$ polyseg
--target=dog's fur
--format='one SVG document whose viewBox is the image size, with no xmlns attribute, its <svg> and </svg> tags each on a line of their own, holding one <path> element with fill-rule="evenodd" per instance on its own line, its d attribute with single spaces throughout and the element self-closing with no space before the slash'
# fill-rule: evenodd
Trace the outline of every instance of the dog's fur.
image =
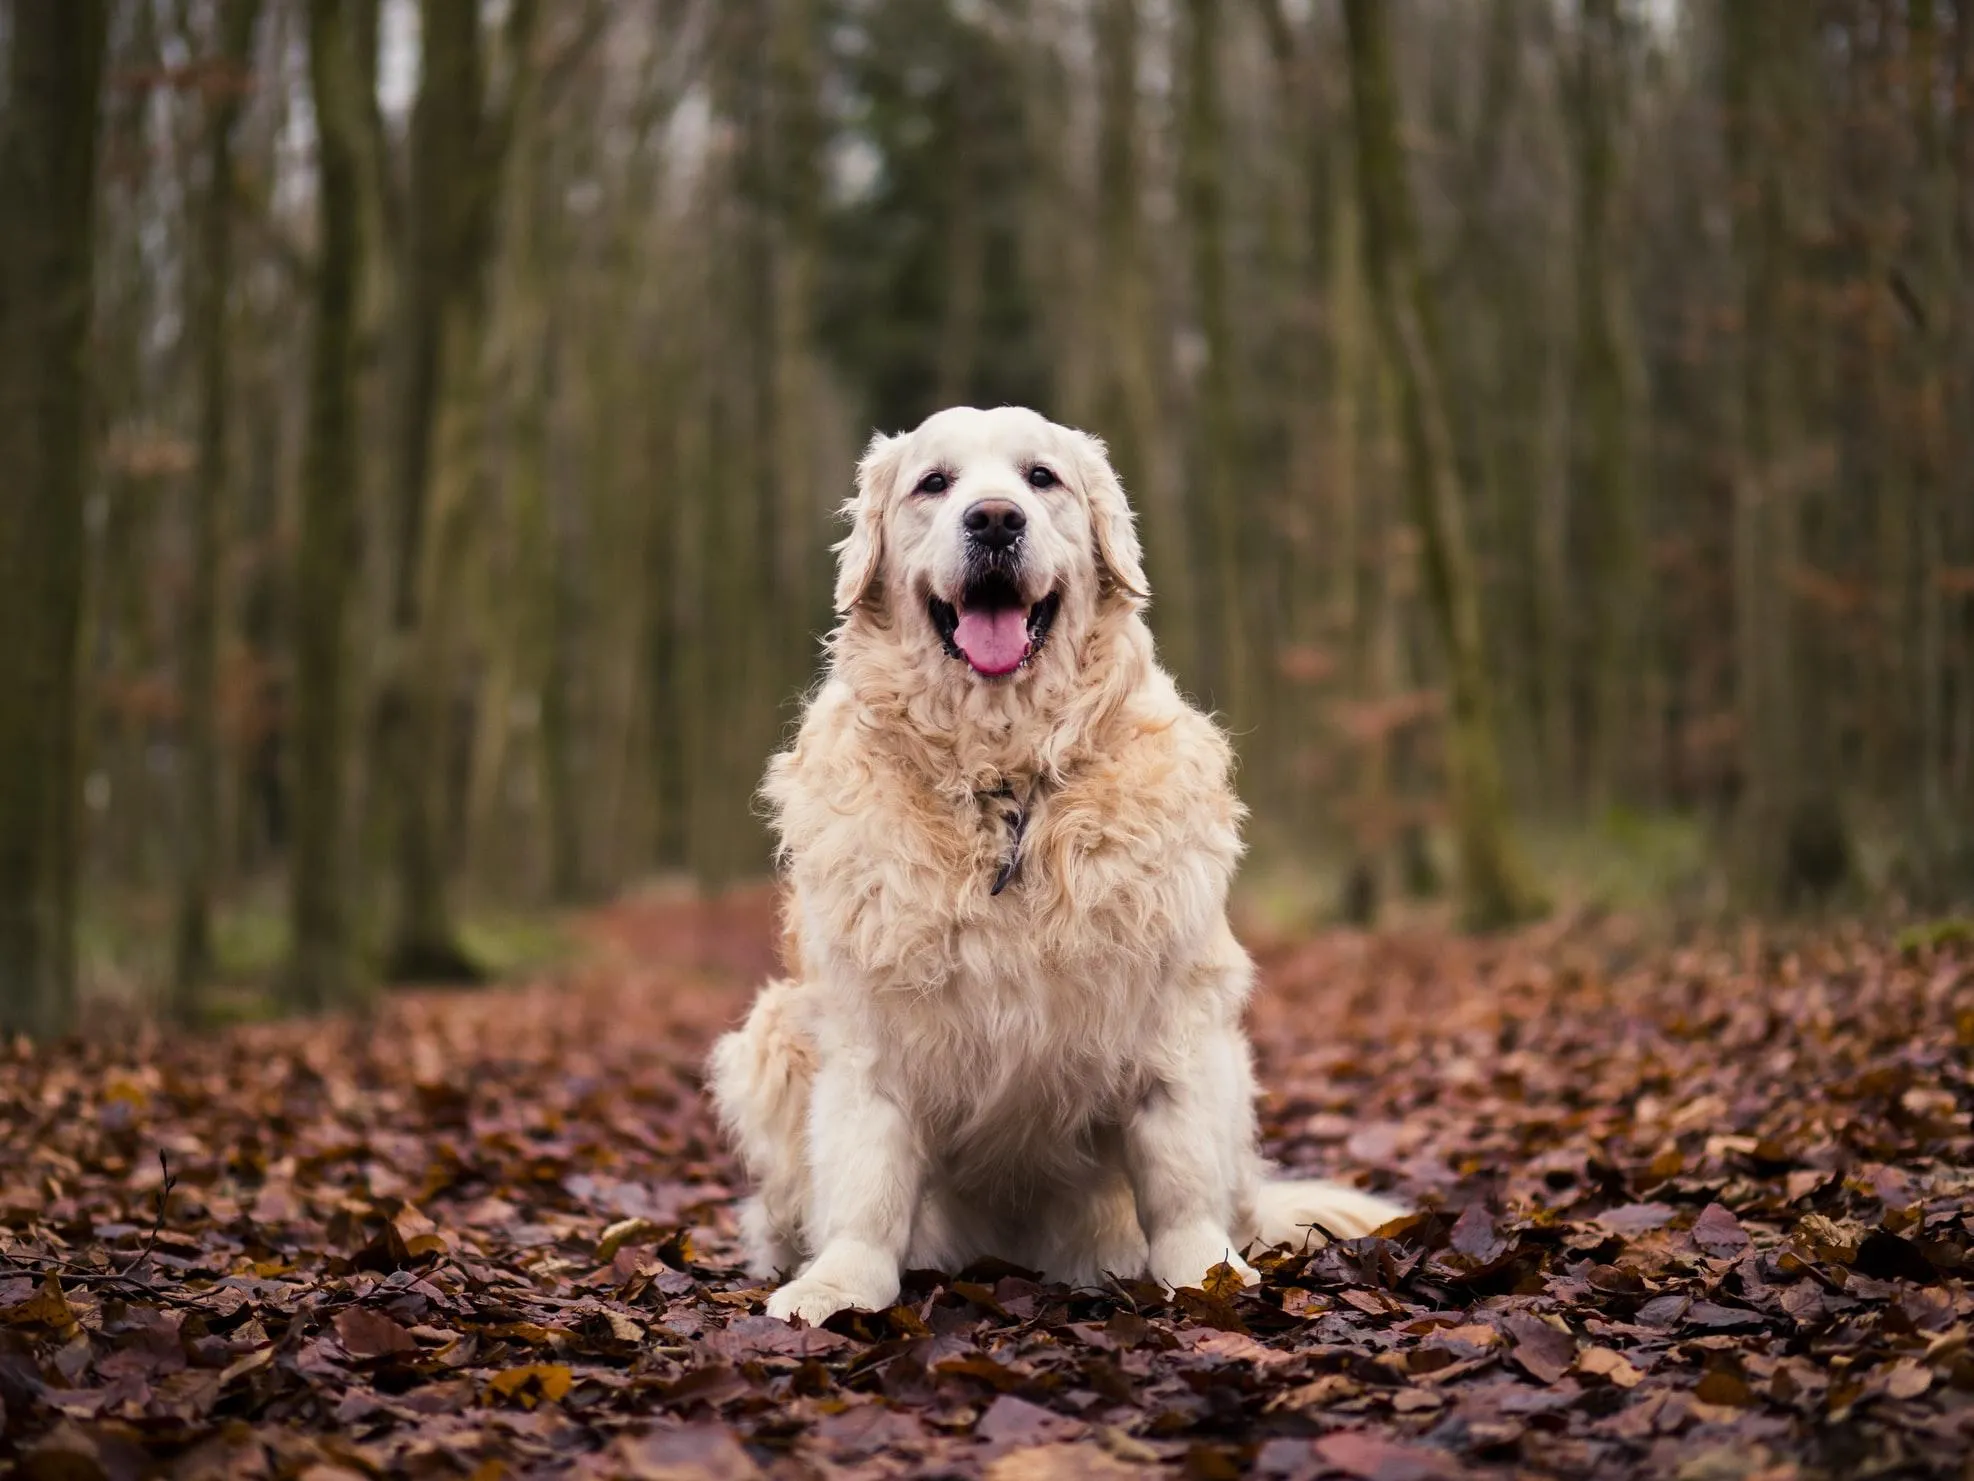
<svg viewBox="0 0 1974 1481">
<path fill-rule="evenodd" d="M 1147 589 L 1131 512 L 1100 442 L 1021 409 L 943 411 L 906 436 L 875 438 L 861 464 L 835 595 L 843 618 L 794 747 L 772 760 L 764 790 L 779 827 L 789 897 L 790 979 L 766 987 L 743 1026 L 716 1045 L 710 1071 L 718 1112 L 757 1188 L 741 1218 L 756 1274 L 792 1273 L 767 1310 L 817 1323 L 839 1309 L 888 1307 L 905 1268 L 956 1269 L 990 1254 L 1074 1284 L 1147 1274 L 1171 1286 L 1196 1285 L 1221 1261 L 1252 1282 L 1243 1247 L 1366 1233 L 1402 1212 L 1389 1202 L 1328 1182 L 1267 1181 L 1258 1146 L 1250 1055 L 1241 1020 L 1253 973 L 1225 918 L 1226 892 L 1242 848 L 1228 741 L 1159 668 L 1141 611 Z M 928 602 L 963 603 L 980 556 L 962 529 L 963 512 L 983 497 L 1013 501 L 1026 517 L 1015 577 L 1023 604 L 1059 597 L 1047 638 L 1016 673 L 987 678 L 944 641 Z M 1027 802 L 1019 865 L 1003 892 L 991 893 L 1014 841 L 1001 788 Z M 1060 482 L 1035 488 L 1037 463 Z M 950 487 L 918 491 L 934 470 Z"/>
</svg>

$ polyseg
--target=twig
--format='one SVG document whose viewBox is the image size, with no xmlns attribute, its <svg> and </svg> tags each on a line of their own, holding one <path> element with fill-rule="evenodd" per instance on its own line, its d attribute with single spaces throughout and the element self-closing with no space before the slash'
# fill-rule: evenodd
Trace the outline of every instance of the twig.
<svg viewBox="0 0 1974 1481">
<path fill-rule="evenodd" d="M 145 1247 L 118 1274 L 128 1278 L 131 1272 L 151 1258 L 161 1231 L 167 1208 L 169 1197 L 175 1185 L 175 1177 L 171 1172 L 165 1152 L 161 1147 L 158 1152 L 162 1181 L 157 1197 L 156 1211 L 153 1224 Z"/>
</svg>

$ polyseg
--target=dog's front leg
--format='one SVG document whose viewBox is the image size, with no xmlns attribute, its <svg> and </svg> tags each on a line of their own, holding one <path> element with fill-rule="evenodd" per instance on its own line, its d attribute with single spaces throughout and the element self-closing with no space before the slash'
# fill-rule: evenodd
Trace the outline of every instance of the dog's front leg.
<svg viewBox="0 0 1974 1481">
<path fill-rule="evenodd" d="M 872 1065 L 860 1056 L 839 1055 L 819 1066 L 812 1088 L 808 1128 L 811 1207 L 807 1226 L 817 1254 L 795 1279 L 774 1293 L 765 1307 L 770 1316 L 818 1324 L 840 1309 L 882 1310 L 895 1302 L 922 1180 L 923 1158 L 903 1111 L 876 1085 Z"/>
<path fill-rule="evenodd" d="M 1238 1199 L 1237 1183 L 1253 1153 L 1245 1132 L 1251 1121 L 1251 1075 L 1241 1043 L 1230 1031 L 1204 1033 L 1191 1054 L 1151 1086 L 1124 1124 L 1126 1161 L 1141 1224 L 1148 1243 L 1150 1276 L 1168 1287 L 1198 1286 L 1213 1267 L 1225 1261 L 1249 1285 L 1260 1278 L 1241 1258 L 1231 1233 Z"/>
</svg>

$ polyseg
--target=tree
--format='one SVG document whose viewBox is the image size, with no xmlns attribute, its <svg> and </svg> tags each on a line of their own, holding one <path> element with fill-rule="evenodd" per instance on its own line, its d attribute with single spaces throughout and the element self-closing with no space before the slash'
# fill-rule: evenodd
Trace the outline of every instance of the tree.
<svg viewBox="0 0 1974 1481">
<path fill-rule="evenodd" d="M 228 481 L 231 333 L 226 314 L 233 273 L 233 139 L 244 96 L 259 0 L 224 0 L 220 15 L 219 74 L 207 84 L 206 155 L 207 178 L 199 210 L 199 277 L 192 330 L 199 347 L 198 455 L 192 490 L 193 566 L 185 620 L 184 684 L 185 750 L 177 908 L 173 960 L 173 1016 L 183 1023 L 197 1019 L 201 986 L 212 968 L 211 908 L 218 843 L 220 769 L 217 678 L 221 635 L 221 565 L 225 542 L 223 526 Z"/>
<path fill-rule="evenodd" d="M 1633 391 L 1620 254 L 1623 240 L 1615 214 L 1619 185 L 1618 131 L 1624 119 L 1626 29 L 1617 0 L 1581 0 L 1571 101 L 1577 178 L 1575 260 L 1576 348 L 1575 368 L 1576 498 L 1590 528 L 1584 608 L 1592 634 L 1588 645 L 1589 733 L 1583 767 L 1586 796 L 1599 809 L 1614 797 L 1618 749 L 1632 728 L 1631 710 L 1639 650 L 1641 539 L 1633 445 Z"/>
<path fill-rule="evenodd" d="M 76 0 L 63 5 L 26 5 L 10 10 L 10 56 L 0 134 L 0 365 L 0 631 L 0 894 L 0 1028 L 52 1035 L 68 1028 L 74 1007 L 77 771 L 78 633 L 82 596 L 88 378 L 85 355 L 94 299 L 95 179 L 107 22 L 104 0 Z"/>
<path fill-rule="evenodd" d="M 304 1012 L 342 1006 L 356 997 L 346 823 L 350 679 L 348 608 L 357 553 L 358 329 L 367 250 L 361 179 L 367 104 L 353 5 L 346 0 L 310 0 L 308 42 L 316 121 L 320 240 L 314 268 L 314 309 L 300 531 L 295 554 L 294 831 L 290 877 L 292 950 L 286 981 L 291 1004 Z"/>
<path fill-rule="evenodd" d="M 1236 408 L 1234 331 L 1229 299 L 1224 140 L 1219 0 L 1187 0 L 1179 70 L 1184 82 L 1180 169 L 1184 217 L 1188 232 L 1193 296 L 1203 357 L 1200 373 L 1193 537 L 1207 557 L 1206 606 L 1220 617 L 1217 641 L 1208 645 L 1202 680 L 1213 704 L 1240 714 L 1247 699 L 1248 631 L 1243 556 L 1246 492 L 1241 485 L 1243 432 Z"/>
<path fill-rule="evenodd" d="M 1738 0 L 1723 7 L 1722 82 L 1742 330 L 1738 345 L 1733 523 L 1735 667 L 1740 786 L 1733 840 L 1739 893 L 1757 909 L 1787 907 L 1828 891 L 1849 872 L 1849 847 L 1835 794 L 1812 779 L 1802 620 L 1793 588 L 1803 562 L 1805 500 L 1798 447 L 1811 374 L 1791 340 L 1798 327 L 1789 310 L 1799 271 L 1790 164 L 1808 116 L 1804 93 L 1814 55 L 1815 20 L 1786 0 Z"/>
<path fill-rule="evenodd" d="M 1154 621 L 1167 662 L 1188 678 L 1198 673 L 1199 628 L 1181 504 L 1159 464 L 1157 444 L 1160 398 L 1152 267 L 1143 221 L 1144 147 L 1139 78 L 1142 27 L 1139 0 L 1099 0 L 1096 13 L 1098 128 L 1096 189 L 1103 352 L 1099 358 L 1095 429 L 1107 439 L 1112 461 L 1145 517 L 1152 586 L 1157 598 Z"/>
<path fill-rule="evenodd" d="M 505 53 L 510 76 L 503 106 L 490 105 L 479 12 L 454 0 L 424 0 L 421 33 L 421 84 L 413 118 L 409 227 L 402 285 L 401 417 L 395 477 L 395 563 L 392 626 L 399 667 L 390 675 L 384 702 L 384 771 L 396 827 L 392 863 L 398 899 L 385 972 L 397 980 L 474 981 L 482 974 L 460 942 L 449 898 L 449 858 L 442 844 L 449 728 L 458 673 L 454 608 L 473 529 L 472 512 L 480 481 L 485 402 L 490 263 L 521 72 L 529 68 L 538 4 L 522 0 L 507 9 Z"/>
<path fill-rule="evenodd" d="M 1345 0 L 1365 267 L 1379 335 L 1397 387 L 1408 507 L 1419 537 L 1426 589 L 1449 671 L 1448 769 L 1465 919 L 1478 928 L 1500 927 L 1539 912 L 1540 902 L 1516 843 L 1493 730 L 1491 692 L 1476 581 L 1465 531 L 1463 499 L 1444 400 L 1445 365 L 1429 282 L 1424 272 L 1400 130 L 1385 7 L 1378 0 Z"/>
</svg>

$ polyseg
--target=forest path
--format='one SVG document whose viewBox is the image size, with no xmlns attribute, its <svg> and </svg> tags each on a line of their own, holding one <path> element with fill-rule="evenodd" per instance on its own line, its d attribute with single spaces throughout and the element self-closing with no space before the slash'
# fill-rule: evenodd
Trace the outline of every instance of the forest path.
<svg viewBox="0 0 1974 1481">
<path fill-rule="evenodd" d="M 1832 934 L 1785 952 L 1749 938 L 1727 949 L 1646 947 L 1609 923 L 1492 940 L 1334 935 L 1262 947 L 1265 987 L 1254 1013 L 1271 1150 L 1295 1170 L 1364 1174 L 1436 1209 L 1388 1239 L 1270 1259 L 1260 1293 L 1064 1292 L 1001 1269 L 913 1279 L 893 1312 L 798 1332 L 759 1314 L 762 1295 L 735 1267 L 728 1165 L 697 1089 L 697 1062 L 772 963 L 772 904 L 756 893 L 713 905 L 638 898 L 588 918 L 597 950 L 564 981 L 474 993 L 400 993 L 367 1025 L 334 1020 L 241 1028 L 208 1038 L 14 1052 L 0 1066 L 0 1460 L 31 1476 L 599 1474 L 706 1481 L 764 1475 L 1427 1477 L 1460 1474 L 1732 1477 L 1960 1473 L 1974 1440 L 1968 1265 L 1974 1260 L 1974 950 Z"/>
</svg>

